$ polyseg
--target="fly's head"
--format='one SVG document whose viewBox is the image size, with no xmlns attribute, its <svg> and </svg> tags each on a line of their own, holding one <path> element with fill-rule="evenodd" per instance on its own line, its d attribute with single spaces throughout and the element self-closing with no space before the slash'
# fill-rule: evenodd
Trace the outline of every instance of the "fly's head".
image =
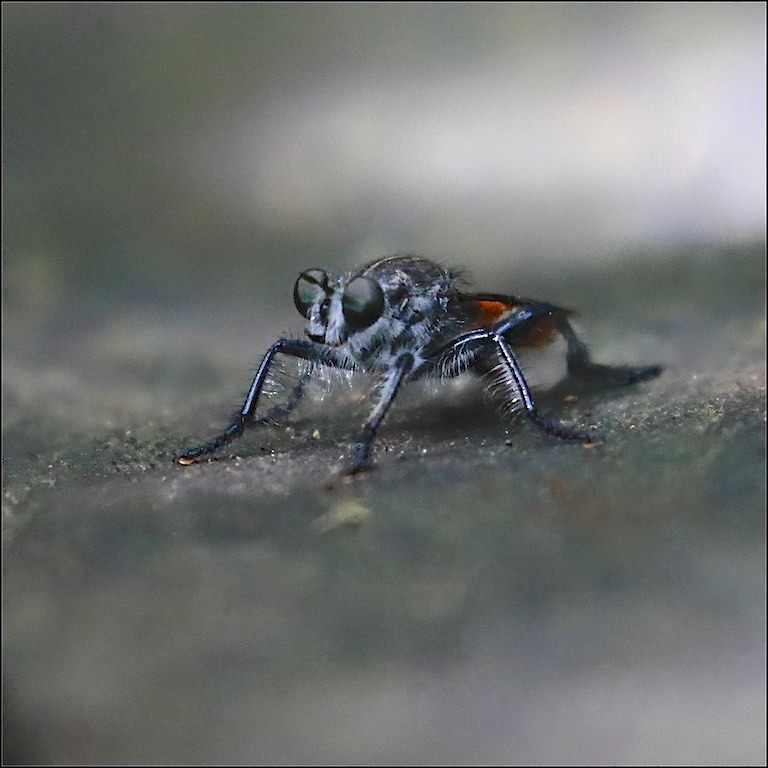
<svg viewBox="0 0 768 768">
<path fill-rule="evenodd" d="M 362 333 L 368 336 L 381 329 L 386 307 L 385 294 L 376 279 L 364 276 L 332 278 L 322 269 L 311 269 L 301 273 L 294 286 L 294 302 L 298 310 L 307 319 L 305 334 L 315 342 L 333 347 L 338 347 L 348 342 L 350 338 Z"/>
<path fill-rule="evenodd" d="M 403 352 L 409 352 L 415 361 L 420 360 L 427 345 L 436 341 L 440 334 L 451 330 L 453 322 L 448 309 L 450 297 L 454 295 L 459 278 L 431 262 L 413 257 L 391 257 L 370 263 L 360 271 L 334 278 L 322 269 L 310 269 L 301 273 L 294 287 L 294 304 L 306 320 L 305 334 L 318 344 L 339 348 L 358 364 L 370 369 L 385 369 Z"/>
</svg>

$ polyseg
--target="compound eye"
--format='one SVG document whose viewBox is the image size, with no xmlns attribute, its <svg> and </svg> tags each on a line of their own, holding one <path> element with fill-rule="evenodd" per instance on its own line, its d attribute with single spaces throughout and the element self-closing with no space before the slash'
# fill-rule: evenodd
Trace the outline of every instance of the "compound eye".
<svg viewBox="0 0 768 768">
<path fill-rule="evenodd" d="M 318 269 L 311 269 L 301 273 L 294 286 L 294 302 L 297 309 L 304 317 L 308 318 L 313 305 L 324 298 L 327 291 L 328 279 L 325 271 Z"/>
<path fill-rule="evenodd" d="M 347 285 L 342 298 L 342 307 L 344 318 L 352 330 L 361 330 L 370 326 L 380 318 L 384 310 L 385 303 L 383 291 L 380 286 L 375 280 L 365 277 L 356 277 Z"/>
</svg>

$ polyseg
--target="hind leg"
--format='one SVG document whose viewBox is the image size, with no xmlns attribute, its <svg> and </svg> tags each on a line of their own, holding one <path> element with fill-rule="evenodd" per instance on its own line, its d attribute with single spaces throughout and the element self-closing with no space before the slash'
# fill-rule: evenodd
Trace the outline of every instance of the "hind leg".
<svg viewBox="0 0 768 768">
<path fill-rule="evenodd" d="M 662 367 L 658 365 L 648 366 L 612 366 L 592 362 L 587 347 L 577 336 L 574 330 L 564 315 L 556 317 L 558 329 L 566 340 L 567 346 L 567 365 L 569 374 L 582 380 L 602 382 L 615 385 L 628 385 L 657 377 L 662 371 Z"/>
</svg>

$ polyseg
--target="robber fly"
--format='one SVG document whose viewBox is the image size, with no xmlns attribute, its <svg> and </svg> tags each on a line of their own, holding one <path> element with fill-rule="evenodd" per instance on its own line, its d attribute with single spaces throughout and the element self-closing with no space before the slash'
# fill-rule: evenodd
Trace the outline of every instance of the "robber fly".
<svg viewBox="0 0 768 768">
<path fill-rule="evenodd" d="M 503 389 L 509 411 L 521 410 L 542 432 L 564 439 L 591 443 L 591 435 L 541 417 L 513 348 L 525 345 L 545 345 L 561 333 L 567 345 L 566 360 L 569 374 L 580 379 L 601 381 L 623 386 L 659 376 L 661 366 L 632 367 L 603 365 L 592 362 L 585 345 L 578 339 L 568 319 L 571 312 L 548 303 L 508 295 L 463 292 L 461 275 L 427 259 L 409 256 L 393 256 L 371 262 L 360 270 L 334 277 L 320 268 L 302 271 L 294 286 L 294 304 L 306 321 L 305 338 L 282 338 L 273 343 L 260 362 L 242 407 L 222 433 L 205 444 L 186 451 L 177 460 L 185 466 L 215 452 L 243 433 L 246 427 L 287 416 L 298 404 L 312 368 L 303 374 L 286 404 L 257 419 L 259 399 L 276 355 L 283 354 L 309 361 L 315 365 L 372 373 L 379 377 L 375 391 L 375 403 L 353 448 L 347 475 L 371 469 L 373 441 L 402 384 L 427 377 L 454 377 L 467 370 L 492 375 L 495 386 Z"/>
</svg>

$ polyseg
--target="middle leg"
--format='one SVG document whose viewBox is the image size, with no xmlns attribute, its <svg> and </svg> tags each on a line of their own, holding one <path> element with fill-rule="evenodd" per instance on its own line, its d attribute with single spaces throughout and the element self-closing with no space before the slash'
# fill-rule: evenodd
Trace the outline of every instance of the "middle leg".
<svg viewBox="0 0 768 768">
<path fill-rule="evenodd" d="M 538 412 L 533 397 L 517 360 L 509 344 L 503 336 L 492 334 L 489 338 L 496 344 L 500 361 L 515 391 L 515 395 L 519 397 L 529 420 L 545 433 L 562 439 L 579 441 L 585 443 L 591 443 L 595 440 L 588 432 L 571 428 L 558 422 L 543 418 Z"/>
</svg>

